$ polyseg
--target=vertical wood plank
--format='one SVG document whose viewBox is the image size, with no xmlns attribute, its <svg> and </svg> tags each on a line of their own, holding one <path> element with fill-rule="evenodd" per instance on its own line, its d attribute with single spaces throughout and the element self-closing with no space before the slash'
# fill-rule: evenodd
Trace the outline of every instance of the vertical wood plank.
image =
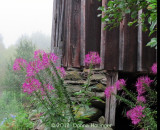
<svg viewBox="0 0 160 130">
<path fill-rule="evenodd" d="M 106 37 L 106 30 L 104 30 L 105 26 L 105 24 L 103 21 L 101 24 L 101 43 L 100 50 L 101 48 L 100 52 L 101 60 L 102 60 L 100 66 L 101 69 L 104 69 L 105 59 L 105 51 Z M 109 0 L 102 0 L 102 7 L 103 5 L 106 9 L 107 5 L 107 1 Z M 104 11 L 103 13 L 102 11 L 102 17 L 106 16 L 105 15 Z"/>
<path fill-rule="evenodd" d="M 66 60 L 66 65 L 67 67 L 71 67 L 72 65 L 72 59 L 71 44 L 71 23 L 72 9 L 72 0 L 68 0 L 66 1 L 67 5 L 67 9 L 65 11 L 67 12 L 65 17 L 67 20 L 67 25 L 66 29 L 67 27 L 66 38 L 66 56 L 65 54 Z"/>
<path fill-rule="evenodd" d="M 62 53 L 63 35 L 62 37 L 63 29 L 64 14 L 64 10 L 65 2 L 64 0 L 58 0 L 60 1 L 54 0 L 53 3 L 53 11 L 52 26 L 51 44 L 51 51 L 55 53 L 55 54 L 59 56 L 59 58 L 57 64 L 57 65 L 61 65 Z"/>
<path fill-rule="evenodd" d="M 109 124 L 113 124 L 111 125 L 115 126 L 115 122 L 116 108 L 116 97 L 113 95 L 111 95 L 110 104 L 110 114 L 109 112 L 110 116 Z M 113 86 L 118 79 L 118 72 L 113 72 L 111 73 L 112 77 L 111 83 Z M 116 86 L 113 92 L 115 94 L 117 94 L 117 91 Z"/>
<path fill-rule="evenodd" d="M 138 52 L 137 57 L 137 71 L 142 71 L 142 23 L 141 25 L 140 21 L 137 22 L 139 22 L 138 31 L 138 44 L 137 48 L 138 46 L 137 51 L 138 49 L 137 54 Z M 142 14 L 142 10 L 141 9 L 138 13 L 138 19 L 140 19 L 140 15 Z"/>
<path fill-rule="evenodd" d="M 105 111 L 105 123 L 108 124 L 109 124 L 110 118 L 110 99 L 112 98 L 107 99 L 109 98 L 106 98 Z M 107 86 L 105 87 L 108 87 L 112 85 L 112 78 L 110 74 L 107 74 L 106 79 L 107 77 Z"/>
<path fill-rule="evenodd" d="M 108 99 L 106 98 L 105 114 L 105 123 L 108 124 L 113 124 L 111 125 L 115 126 L 115 121 L 116 107 L 116 97 L 113 95 L 111 95 L 110 99 Z M 110 71 L 109 70 L 107 77 L 107 87 L 114 85 L 115 83 L 118 79 L 118 72 Z M 116 95 L 117 93 L 117 91 L 115 87 L 114 92 Z"/>
<path fill-rule="evenodd" d="M 86 0 L 81 0 L 81 39 L 80 44 L 81 42 L 80 46 L 81 44 L 80 48 L 81 47 L 80 51 L 81 55 L 81 60 L 80 63 L 81 61 L 81 66 L 85 66 L 84 60 L 85 58 L 85 54 L 86 46 L 85 48 L 86 40 Z"/>
<path fill-rule="evenodd" d="M 119 70 L 123 70 L 124 56 L 124 24 L 125 20 L 124 18 L 120 24 L 119 35 Z"/>
<path fill-rule="evenodd" d="M 138 43 L 137 41 L 138 37 L 137 32 L 138 34 L 138 27 L 134 26 L 137 24 L 135 24 L 129 27 L 128 25 L 128 21 L 129 23 L 132 19 L 130 14 L 126 14 L 125 16 L 124 27 L 124 55 L 123 70 L 125 72 L 136 72 L 137 68 L 137 47 Z"/>
<path fill-rule="evenodd" d="M 55 38 L 54 40 L 55 36 L 56 30 L 55 32 L 56 24 L 56 18 L 57 20 L 56 15 L 56 9 L 57 11 L 56 6 L 56 2 L 58 1 L 54 0 L 53 3 L 53 10 L 52 23 L 52 28 L 51 41 L 51 51 L 54 52 L 54 42 Z"/>
<path fill-rule="evenodd" d="M 72 11 L 71 26 L 71 48 L 73 50 L 71 50 L 73 58 L 72 56 L 72 66 L 75 67 L 80 67 L 80 41 L 81 25 L 80 27 L 81 23 L 80 25 L 81 19 L 81 0 L 73 0 L 72 3 L 73 4 L 72 7 Z"/>
<path fill-rule="evenodd" d="M 100 5 L 101 7 L 102 3 L 96 0 L 86 0 L 86 48 L 85 52 L 87 53 L 91 51 L 95 51 L 99 53 L 100 55 L 100 47 L 101 31 L 101 18 L 96 16 L 102 12 L 98 10 L 97 10 Z"/>
</svg>

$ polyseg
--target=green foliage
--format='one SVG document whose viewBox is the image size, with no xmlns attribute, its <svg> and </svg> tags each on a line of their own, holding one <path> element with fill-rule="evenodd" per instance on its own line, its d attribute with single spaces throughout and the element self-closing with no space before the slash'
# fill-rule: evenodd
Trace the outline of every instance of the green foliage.
<svg viewBox="0 0 160 130">
<path fill-rule="evenodd" d="M 28 119 L 28 114 L 24 111 L 22 111 L 18 113 L 15 118 L 10 117 L 8 118 L 7 119 L 3 124 L 4 125 L 0 126 L 0 129 L 5 130 L 3 129 L 8 130 L 28 130 L 33 128 L 34 127 L 34 123 L 32 122 Z"/>
<path fill-rule="evenodd" d="M 8 116 L 11 114 L 17 114 L 21 109 L 22 111 L 23 107 L 20 101 L 19 103 L 16 99 L 16 94 L 12 92 L 8 91 L 3 91 L 1 96 L 0 99 L 0 123 L 3 119 L 4 118 L 10 117 Z"/>
<path fill-rule="evenodd" d="M 9 63 L 8 61 L 7 69 L 5 73 L 4 85 L 6 86 L 5 89 L 5 90 L 10 91 L 17 93 L 17 98 L 18 100 L 22 100 L 22 97 L 20 97 L 21 93 L 21 88 L 23 81 L 24 83 L 25 77 L 25 73 L 21 72 L 18 73 L 14 72 L 13 67 L 14 60 L 12 59 L 10 59 Z M 22 40 L 21 40 L 19 45 L 16 49 L 15 59 L 16 58 L 23 58 L 27 61 L 31 61 L 33 59 L 33 55 L 35 48 L 31 41 L 24 39 Z"/>
<path fill-rule="evenodd" d="M 16 49 L 16 53 L 15 57 L 18 58 L 22 58 L 26 60 L 28 62 L 32 60 L 33 58 L 33 54 L 35 50 L 35 47 L 30 40 L 24 39 L 22 39 L 19 44 L 17 48 Z"/>
<path fill-rule="evenodd" d="M 142 24 L 143 30 L 144 31 L 148 31 L 149 29 L 150 33 L 149 36 L 155 32 L 157 31 L 157 1 L 155 0 L 113 0 L 109 0 L 107 4 L 107 8 L 103 7 L 103 6 L 98 8 L 98 10 L 100 10 L 105 13 L 105 15 L 102 19 L 102 22 L 106 23 L 106 25 L 105 29 L 108 28 L 110 30 L 118 26 L 125 16 L 125 14 L 130 14 L 132 19 L 128 23 L 129 27 L 130 26 L 137 24 Z M 157 46 L 157 42 L 155 39 L 153 44 L 153 40 L 151 40 L 151 42 L 146 45 L 148 46 L 155 47 Z M 138 15 L 138 10 L 139 12 L 142 8 L 143 12 L 140 17 L 140 19 L 137 19 Z M 146 20 L 150 24 L 150 28 L 147 28 Z M 101 16 L 101 13 L 100 15 L 97 16 Z"/>
<path fill-rule="evenodd" d="M 123 102 L 130 108 L 132 108 L 140 105 L 141 106 L 146 108 L 143 110 L 143 114 L 146 116 L 142 118 L 140 118 L 141 120 L 138 124 L 133 126 L 133 127 L 142 128 L 145 130 L 156 130 L 157 128 L 157 107 L 156 109 L 157 101 L 157 93 L 155 89 L 156 86 L 150 86 L 143 84 L 143 86 L 145 89 L 146 90 L 145 97 L 147 100 L 147 102 L 143 103 L 145 102 L 139 102 L 137 101 L 137 97 L 138 95 L 133 92 L 129 91 L 124 85 L 122 88 L 125 93 L 125 96 L 119 95 L 117 95 L 113 93 L 112 94 L 117 97 L 116 98 L 122 102 Z"/>
</svg>

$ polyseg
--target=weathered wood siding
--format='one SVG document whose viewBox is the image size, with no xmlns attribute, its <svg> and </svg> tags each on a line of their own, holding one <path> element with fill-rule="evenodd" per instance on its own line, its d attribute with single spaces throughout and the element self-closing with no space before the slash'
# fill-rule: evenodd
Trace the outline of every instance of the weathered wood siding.
<svg viewBox="0 0 160 130">
<path fill-rule="evenodd" d="M 108 70 L 121 71 L 130 72 L 143 71 L 148 72 L 153 63 L 156 62 L 156 49 L 145 46 L 150 39 L 147 33 L 142 32 L 142 25 L 129 27 L 127 24 L 130 19 L 131 19 L 130 15 L 126 15 L 126 16 L 120 24 L 120 26 L 110 31 L 108 30 L 103 30 L 105 24 L 101 23 L 101 19 L 96 16 L 100 13 L 97 9 L 100 5 L 106 6 L 107 0 L 103 0 L 99 3 L 98 0 L 54 0 L 56 4 L 54 7 L 53 19 L 52 36 L 52 49 L 56 54 L 60 56 L 60 62 L 63 66 L 68 67 L 84 67 L 84 62 L 85 55 L 90 51 L 96 51 L 100 54 L 102 59 L 101 68 Z"/>
</svg>

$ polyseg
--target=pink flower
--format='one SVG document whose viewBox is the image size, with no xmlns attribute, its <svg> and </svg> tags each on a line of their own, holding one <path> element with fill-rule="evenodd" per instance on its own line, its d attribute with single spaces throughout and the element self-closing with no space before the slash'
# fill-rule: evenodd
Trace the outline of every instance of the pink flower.
<svg viewBox="0 0 160 130">
<path fill-rule="evenodd" d="M 137 101 L 140 102 L 146 103 L 146 100 L 144 96 L 137 96 Z"/>
<path fill-rule="evenodd" d="M 33 61 L 29 62 L 29 63 L 26 68 L 27 76 L 27 77 L 34 76 L 36 75 L 34 74 L 37 74 L 42 68 L 43 67 L 40 61 Z"/>
<path fill-rule="evenodd" d="M 65 69 L 62 67 L 59 66 L 57 67 L 56 68 L 59 73 L 61 77 L 65 77 L 66 75 Z"/>
<path fill-rule="evenodd" d="M 144 77 L 139 77 L 137 80 L 136 84 L 138 95 L 141 95 L 146 92 L 144 85 L 149 86 L 150 86 L 150 84 L 154 81 L 152 80 L 147 76 Z"/>
<path fill-rule="evenodd" d="M 140 119 L 146 116 L 142 114 L 144 113 L 142 113 L 145 107 L 139 106 L 137 106 L 132 109 L 128 111 L 127 112 L 126 114 L 128 118 L 130 118 L 132 120 L 132 124 L 136 125 L 142 120 Z"/>
<path fill-rule="evenodd" d="M 41 95 L 45 96 L 46 95 L 46 91 L 49 92 L 50 92 L 55 89 L 53 87 L 51 84 L 45 84 L 44 86 L 45 88 L 42 87 L 39 89 L 41 93 Z"/>
<path fill-rule="evenodd" d="M 109 99 L 111 95 L 114 90 L 114 86 L 110 86 L 105 89 L 105 94 L 108 99 Z"/>
<path fill-rule="evenodd" d="M 121 90 L 123 86 L 126 86 L 126 81 L 123 79 L 119 79 L 115 84 L 115 85 L 117 89 L 117 90 Z"/>
<path fill-rule="evenodd" d="M 57 57 L 56 54 L 52 53 L 49 53 L 49 58 L 51 62 L 56 63 L 58 59 L 58 55 Z"/>
<path fill-rule="evenodd" d="M 13 66 L 13 70 L 16 71 L 16 70 L 20 71 L 21 69 L 26 67 L 27 63 L 27 61 L 22 58 L 17 58 L 14 62 Z"/>
<path fill-rule="evenodd" d="M 35 91 L 36 91 L 41 88 L 41 84 L 38 79 L 33 78 L 29 78 L 25 80 L 25 82 L 22 87 L 23 87 L 23 91 L 26 93 L 30 94 L 34 92 Z"/>
<path fill-rule="evenodd" d="M 45 52 L 44 50 L 36 50 L 34 53 L 34 59 L 37 60 L 42 60 L 42 57 Z"/>
<path fill-rule="evenodd" d="M 85 62 L 87 65 L 92 64 L 94 65 L 99 64 L 101 63 L 101 59 L 98 53 L 96 52 L 89 52 L 85 57 Z"/>
<path fill-rule="evenodd" d="M 40 60 L 41 64 L 42 64 L 43 68 L 48 68 L 50 66 L 50 62 L 49 57 L 47 53 L 44 53 L 42 56 L 42 60 Z"/>
<path fill-rule="evenodd" d="M 54 88 L 51 84 L 48 84 L 47 87 L 48 91 L 50 92 L 55 89 Z"/>
<path fill-rule="evenodd" d="M 46 53 L 45 51 L 41 50 L 37 50 L 34 52 L 34 56 L 35 60 L 39 61 L 41 64 L 42 67 L 43 65 L 42 69 L 44 69 L 50 66 L 50 62 L 55 63 L 56 63 L 58 59 L 58 55 L 57 57 L 54 53 Z"/>
<path fill-rule="evenodd" d="M 153 74 L 157 74 L 157 63 L 154 63 L 152 67 L 151 68 Z"/>
</svg>

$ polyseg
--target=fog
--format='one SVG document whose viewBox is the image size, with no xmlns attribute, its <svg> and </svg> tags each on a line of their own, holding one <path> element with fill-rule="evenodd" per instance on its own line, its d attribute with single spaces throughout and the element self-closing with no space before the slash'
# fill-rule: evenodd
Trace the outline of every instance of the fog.
<svg viewBox="0 0 160 130">
<path fill-rule="evenodd" d="M 0 34 L 3 39 L 3 43 L 6 48 L 14 44 L 16 44 L 16 42 L 22 35 L 26 35 L 30 36 L 35 33 L 38 32 L 39 32 L 50 37 L 51 33 L 52 20 L 53 0 L 0 0 Z"/>
</svg>

